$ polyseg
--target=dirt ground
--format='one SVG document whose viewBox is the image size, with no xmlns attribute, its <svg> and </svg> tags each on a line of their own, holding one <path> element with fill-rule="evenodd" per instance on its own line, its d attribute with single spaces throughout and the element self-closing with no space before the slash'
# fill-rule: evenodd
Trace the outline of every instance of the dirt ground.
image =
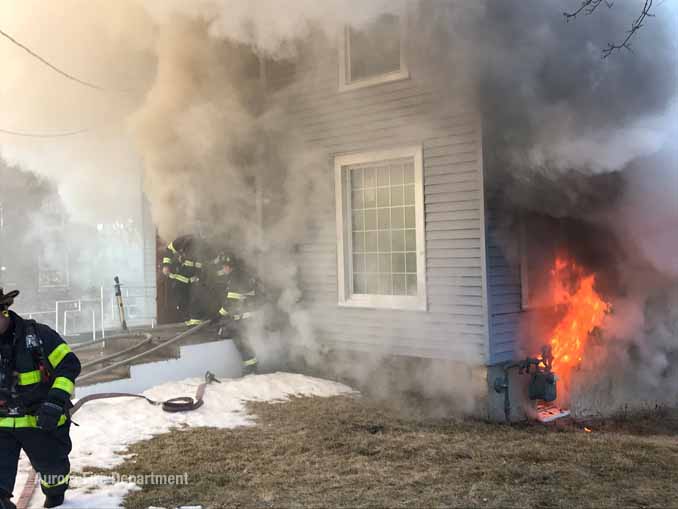
<svg viewBox="0 0 678 509">
<path fill-rule="evenodd" d="M 137 456 L 115 470 L 122 474 L 190 473 L 188 486 L 148 486 L 126 499 L 127 508 L 168 507 L 202 504 L 205 508 L 248 507 L 260 508 L 315 507 L 426 507 L 495 508 L 516 507 L 573 508 L 678 507 L 678 418 L 664 414 L 589 424 L 592 431 L 587 433 L 580 424 L 562 424 L 548 428 L 540 425 L 504 425 L 472 421 L 419 420 L 405 417 L 387 406 L 363 398 L 337 397 L 333 398 L 299 398 L 283 404 L 254 403 L 249 406 L 259 422 L 256 426 L 231 430 L 197 429 L 175 431 L 132 446 L 129 451 Z"/>
</svg>

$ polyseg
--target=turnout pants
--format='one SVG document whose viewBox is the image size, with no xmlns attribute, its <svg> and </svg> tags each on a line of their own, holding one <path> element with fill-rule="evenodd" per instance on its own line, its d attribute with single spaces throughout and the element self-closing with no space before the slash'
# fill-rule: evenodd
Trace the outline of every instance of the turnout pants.
<svg viewBox="0 0 678 509">
<path fill-rule="evenodd" d="M 174 281 L 171 290 L 174 301 L 174 305 L 176 310 L 176 315 L 177 321 L 184 321 L 189 319 L 190 295 L 191 291 L 190 284 L 176 281 Z"/>
<path fill-rule="evenodd" d="M 189 320 L 207 320 L 210 316 L 209 310 L 210 298 L 210 293 L 205 283 L 202 281 L 190 284 L 189 315 Z"/>
<path fill-rule="evenodd" d="M 69 456 L 72 446 L 70 436 L 70 421 L 51 432 L 47 432 L 38 428 L 26 428 L 0 429 L 0 489 L 13 493 L 17 472 L 18 462 L 21 449 L 25 451 L 33 467 L 39 475 L 41 487 L 44 494 L 48 496 L 62 495 L 68 487 L 70 468 Z"/>
<path fill-rule="evenodd" d="M 222 338 L 231 339 L 236 347 L 241 356 L 243 374 L 248 374 L 256 372 L 258 361 L 252 344 L 248 338 L 246 332 L 246 325 L 245 321 L 228 321 L 220 330 L 220 335 Z"/>
</svg>

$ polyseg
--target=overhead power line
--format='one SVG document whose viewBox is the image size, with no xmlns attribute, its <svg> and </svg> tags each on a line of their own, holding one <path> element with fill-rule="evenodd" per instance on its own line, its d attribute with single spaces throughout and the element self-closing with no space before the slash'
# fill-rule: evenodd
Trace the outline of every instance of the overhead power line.
<svg viewBox="0 0 678 509">
<path fill-rule="evenodd" d="M 73 136 L 85 133 L 90 130 L 88 128 L 70 131 L 66 131 L 50 133 L 43 133 L 31 132 L 19 131 L 4 129 L 0 128 L 0 134 L 3 134 L 15 136 L 37 138 L 55 138 Z"/>
<path fill-rule="evenodd" d="M 57 67 L 8 34 L 1 29 L 0 30 L 0 35 L 1 35 L 25 51 L 51 69 L 66 78 L 82 85 L 96 90 L 105 91 L 106 89 L 100 86 L 81 79 Z"/>
</svg>

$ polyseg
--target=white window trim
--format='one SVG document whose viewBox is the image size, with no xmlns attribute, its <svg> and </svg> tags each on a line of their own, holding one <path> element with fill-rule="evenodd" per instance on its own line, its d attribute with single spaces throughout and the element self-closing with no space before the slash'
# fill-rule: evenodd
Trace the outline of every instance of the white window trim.
<svg viewBox="0 0 678 509">
<path fill-rule="evenodd" d="M 400 70 L 353 81 L 351 80 L 349 58 L 350 60 L 350 48 L 349 25 L 344 26 L 340 33 L 339 42 L 339 91 L 344 92 L 401 80 L 409 79 L 410 75 L 406 55 L 406 16 L 403 12 L 400 16 Z"/>
<path fill-rule="evenodd" d="M 338 285 L 338 306 L 353 307 L 396 309 L 427 311 L 425 222 L 423 178 L 423 146 L 411 146 L 370 152 L 341 155 L 335 157 L 336 232 L 338 250 L 337 263 Z M 344 168 L 355 165 L 375 163 L 402 158 L 413 158 L 415 177 L 415 207 L 417 254 L 417 296 L 400 296 L 357 294 L 351 294 L 352 280 L 352 237 L 349 230 L 350 226 L 346 220 L 350 204 L 350 184 L 348 171 Z"/>
</svg>

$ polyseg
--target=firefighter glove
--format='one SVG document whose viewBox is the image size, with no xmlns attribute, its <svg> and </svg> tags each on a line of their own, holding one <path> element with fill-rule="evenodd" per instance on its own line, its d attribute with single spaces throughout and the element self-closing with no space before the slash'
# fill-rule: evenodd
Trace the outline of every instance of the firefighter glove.
<svg viewBox="0 0 678 509">
<path fill-rule="evenodd" d="M 37 416 L 37 426 L 45 431 L 51 432 L 56 430 L 60 419 L 64 412 L 64 408 L 59 405 L 52 402 L 46 401 L 39 408 Z"/>
</svg>

